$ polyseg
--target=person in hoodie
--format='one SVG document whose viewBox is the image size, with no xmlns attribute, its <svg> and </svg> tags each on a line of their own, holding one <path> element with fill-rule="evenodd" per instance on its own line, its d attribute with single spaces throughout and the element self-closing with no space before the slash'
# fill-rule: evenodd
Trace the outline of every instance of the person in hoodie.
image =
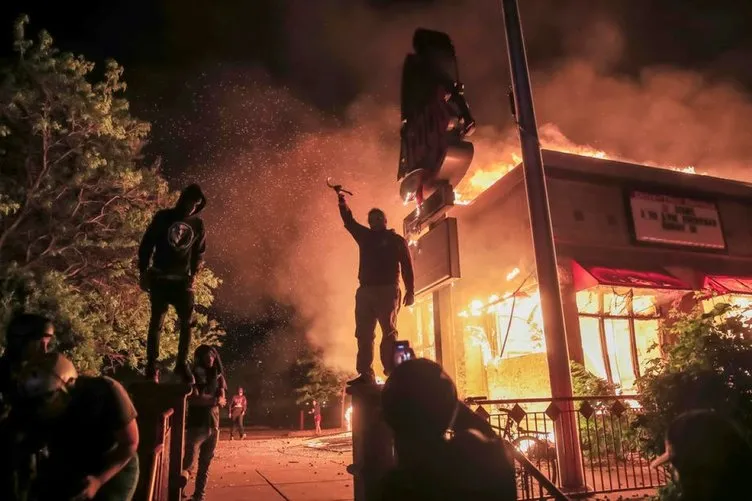
<svg viewBox="0 0 752 501">
<path fill-rule="evenodd" d="M 191 184 L 183 190 L 174 208 L 158 211 L 153 218 L 142 239 L 138 254 L 138 261 L 141 288 L 149 293 L 151 304 L 151 316 L 147 338 L 147 356 L 146 375 L 148 379 L 158 380 L 157 363 L 159 356 L 159 342 L 164 317 L 170 305 L 175 308 L 179 323 L 179 345 L 175 370 L 188 384 L 193 382 L 187 360 L 191 337 L 191 319 L 194 308 L 194 281 L 202 261 L 206 246 L 204 223 L 197 215 L 206 207 L 206 198 L 198 184 Z"/>
<path fill-rule="evenodd" d="M 398 334 L 396 326 L 397 317 L 401 304 L 408 306 L 414 304 L 414 277 L 411 257 L 406 240 L 393 230 L 387 228 L 386 216 L 382 210 L 375 208 L 368 212 L 368 228 L 356 222 L 343 194 L 339 193 L 338 197 L 340 213 L 345 227 L 358 244 L 360 257 L 358 278 L 360 285 L 356 293 L 356 303 L 355 310 L 357 349 L 356 369 L 360 376 L 347 384 L 372 384 L 376 381 L 373 366 L 375 334 L 375 329 L 378 322 L 382 333 L 380 356 L 384 369 L 384 373 L 388 376 L 394 367 L 394 347 Z M 405 295 L 403 303 L 399 284 L 400 272 L 405 286 Z"/>
</svg>

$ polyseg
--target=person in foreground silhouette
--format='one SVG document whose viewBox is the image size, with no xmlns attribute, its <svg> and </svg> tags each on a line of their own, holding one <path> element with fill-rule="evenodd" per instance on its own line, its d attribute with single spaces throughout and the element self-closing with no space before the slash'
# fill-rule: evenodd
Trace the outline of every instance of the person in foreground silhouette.
<svg viewBox="0 0 752 501">
<path fill-rule="evenodd" d="M 378 322 L 383 336 L 380 346 L 380 354 L 385 374 L 389 375 L 394 366 L 394 345 L 398 335 L 396 324 L 401 305 L 409 306 L 414 303 L 414 277 L 412 261 L 406 240 L 393 230 L 387 228 L 386 216 L 382 210 L 375 208 L 370 210 L 368 214 L 369 228 L 356 222 L 342 192 L 338 194 L 339 210 L 345 227 L 358 244 L 360 259 L 358 278 L 360 285 L 356 293 L 355 319 L 356 323 L 355 335 L 358 347 L 356 365 L 359 376 L 347 384 L 372 384 L 376 381 L 373 367 L 375 331 Z M 400 273 L 405 286 L 405 295 L 403 303 L 399 284 Z"/>
<path fill-rule="evenodd" d="M 483 420 L 458 400 L 455 385 L 438 364 L 426 359 L 407 360 L 395 368 L 385 384 L 382 394 L 382 404 L 384 419 L 393 431 L 397 465 L 383 480 L 381 501 L 435 501 L 478 500 L 510 501 L 517 499 L 513 462 L 505 447 Z"/>
<path fill-rule="evenodd" d="M 25 366 L 20 379 L 18 410 L 26 424 L 26 432 L 32 439 L 48 446 L 49 456 L 40 466 L 38 481 L 38 501 L 130 501 L 135 493 L 139 475 L 139 465 L 137 451 L 139 440 L 136 411 L 128 394 L 121 384 L 108 377 L 79 376 L 72 362 L 59 353 L 48 353 L 36 357 Z"/>
<path fill-rule="evenodd" d="M 5 349 L 0 361 L 0 451 L 7 451 L 0 455 L 0 499 L 11 501 L 27 499 L 33 478 L 36 474 L 36 467 L 39 451 L 23 447 L 16 432 L 19 424 L 16 419 L 10 419 L 13 407 L 18 401 L 19 377 L 25 365 L 34 357 L 48 352 L 54 336 L 54 326 L 48 318 L 36 314 L 20 313 L 13 316 L 7 327 L 5 339 Z"/>
<path fill-rule="evenodd" d="M 206 205 L 206 199 L 199 185 L 193 184 L 183 190 L 175 207 L 157 212 L 143 236 L 138 253 L 138 262 L 141 288 L 150 294 L 151 314 L 147 337 L 147 351 L 146 378 L 152 380 L 158 380 L 157 365 L 159 354 L 160 335 L 165 315 L 171 304 L 176 310 L 179 326 L 179 343 L 175 371 L 187 384 L 193 382 L 187 362 L 187 358 L 191 340 L 191 319 L 194 308 L 194 281 L 202 261 L 206 246 L 204 224 L 198 215 Z"/>
<path fill-rule="evenodd" d="M 713 410 L 696 410 L 681 414 L 670 424 L 665 440 L 665 452 L 652 463 L 653 468 L 669 464 L 675 469 L 681 501 L 741 500 L 749 498 L 749 488 L 747 476 L 752 472 L 752 447 L 733 422 Z"/>
</svg>

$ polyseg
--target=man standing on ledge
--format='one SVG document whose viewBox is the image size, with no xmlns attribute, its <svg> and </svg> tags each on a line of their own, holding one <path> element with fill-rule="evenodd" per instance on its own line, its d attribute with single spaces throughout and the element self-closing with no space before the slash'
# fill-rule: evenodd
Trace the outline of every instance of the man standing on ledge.
<svg viewBox="0 0 752 501">
<path fill-rule="evenodd" d="M 376 323 L 380 325 L 382 333 L 380 353 L 385 375 L 389 375 L 394 365 L 394 347 L 397 337 L 396 320 L 402 301 L 399 283 L 400 271 L 405 287 L 404 306 L 411 306 L 414 302 L 414 278 L 411 257 L 406 240 L 393 230 L 387 229 L 386 216 L 382 210 L 376 208 L 369 210 L 368 219 L 370 229 L 356 222 L 344 198 L 344 194 L 340 192 L 338 196 L 340 213 L 345 227 L 351 234 L 359 246 L 360 263 L 358 276 L 360 285 L 357 291 L 355 312 L 356 328 L 355 336 L 358 344 L 356 368 L 359 376 L 347 384 L 375 384 L 375 377 L 373 367 L 375 333 Z"/>
<path fill-rule="evenodd" d="M 194 308 L 194 281 L 205 252 L 205 232 L 203 222 L 197 215 L 206 206 L 206 199 L 199 185 L 193 183 L 183 190 L 175 207 L 157 212 L 143 237 L 138 253 L 138 260 L 141 288 L 150 293 L 151 315 L 147 338 L 147 356 L 146 375 L 148 379 L 158 380 L 156 363 L 159 357 L 160 333 L 165 315 L 170 305 L 176 309 L 179 325 L 179 342 L 175 372 L 186 382 L 192 384 L 193 378 L 187 364 L 187 358 L 191 340 L 191 319 Z"/>
</svg>

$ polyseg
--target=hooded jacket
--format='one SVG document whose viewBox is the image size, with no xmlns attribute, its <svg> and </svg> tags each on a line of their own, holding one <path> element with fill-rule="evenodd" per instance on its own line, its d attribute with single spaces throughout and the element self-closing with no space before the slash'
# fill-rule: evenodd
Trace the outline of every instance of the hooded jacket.
<svg viewBox="0 0 752 501">
<path fill-rule="evenodd" d="M 192 184 L 183 190 L 174 208 L 157 211 L 142 239 L 138 252 L 139 270 L 141 274 L 145 273 L 151 264 L 156 273 L 163 276 L 182 277 L 194 277 L 202 260 L 206 248 L 204 224 L 198 215 L 206 205 L 206 199 L 198 184 Z M 186 208 L 197 202 L 196 206 L 192 211 Z"/>
</svg>

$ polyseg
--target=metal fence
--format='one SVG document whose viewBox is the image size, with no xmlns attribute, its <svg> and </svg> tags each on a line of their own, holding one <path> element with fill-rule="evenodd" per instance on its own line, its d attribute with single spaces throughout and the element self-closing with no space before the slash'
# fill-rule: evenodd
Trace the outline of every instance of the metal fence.
<svg viewBox="0 0 752 501">
<path fill-rule="evenodd" d="M 169 481 L 170 445 L 172 429 L 172 418 L 174 411 L 172 408 L 162 414 L 162 419 L 160 424 L 158 434 L 160 440 L 154 449 L 153 453 L 147 497 L 148 501 L 166 501 L 169 496 Z"/>
<path fill-rule="evenodd" d="M 471 402 L 477 413 L 487 419 L 500 435 L 508 441 L 556 485 L 560 485 L 554 432 L 556 424 L 568 413 L 576 419 L 581 451 L 580 457 L 589 493 L 603 493 L 656 488 L 666 484 L 667 478 L 664 470 L 656 470 L 649 467 L 650 460 L 641 454 L 639 449 L 640 435 L 632 425 L 641 410 L 634 396 L 605 396 L 601 397 L 578 397 L 567 400 L 540 399 L 502 400 L 475 400 Z M 523 467 L 517 467 L 518 500 L 548 499 L 539 483 Z"/>
</svg>

